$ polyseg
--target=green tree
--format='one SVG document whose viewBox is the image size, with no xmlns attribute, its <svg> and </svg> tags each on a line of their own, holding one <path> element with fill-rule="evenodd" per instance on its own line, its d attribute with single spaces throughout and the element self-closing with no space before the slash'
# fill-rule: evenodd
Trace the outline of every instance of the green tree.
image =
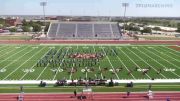
<svg viewBox="0 0 180 101">
<path fill-rule="evenodd" d="M 31 20 L 28 25 L 31 26 L 33 26 L 34 22 Z"/>
<path fill-rule="evenodd" d="M 133 31 L 140 31 L 140 28 L 138 27 L 133 27 Z"/>
<path fill-rule="evenodd" d="M 0 29 L 3 29 L 4 28 L 3 24 L 0 24 Z"/>
<path fill-rule="evenodd" d="M 50 23 L 46 23 L 46 24 L 45 30 L 46 34 L 49 28 Z"/>
<path fill-rule="evenodd" d="M 161 28 L 159 27 L 155 27 L 152 29 L 156 31 L 157 34 L 157 31 L 161 31 Z"/>
<path fill-rule="evenodd" d="M 6 23 L 5 23 L 4 27 L 10 27 L 10 25 Z"/>
<path fill-rule="evenodd" d="M 24 26 L 22 27 L 23 31 L 24 32 L 30 32 L 30 27 L 26 26 Z"/>
<path fill-rule="evenodd" d="M 180 23 L 178 23 L 177 26 L 177 32 L 180 32 Z"/>
<path fill-rule="evenodd" d="M 130 26 L 126 24 L 122 27 L 124 28 L 125 25 L 125 30 L 130 30 Z"/>
<path fill-rule="evenodd" d="M 5 25 L 5 20 L 1 18 L 0 19 L 0 24 Z"/>
<path fill-rule="evenodd" d="M 44 22 L 38 21 L 36 22 L 34 22 L 42 26 L 44 26 Z"/>
<path fill-rule="evenodd" d="M 157 31 L 161 31 L 161 28 L 159 27 L 154 27 L 153 30 Z"/>
<path fill-rule="evenodd" d="M 8 30 L 10 30 L 10 32 L 16 32 L 18 30 L 16 28 L 12 28 Z"/>
<path fill-rule="evenodd" d="M 141 32 L 141 34 L 146 33 L 150 33 L 151 34 L 152 33 L 152 29 L 148 27 L 145 27 Z"/>
<path fill-rule="evenodd" d="M 126 30 L 133 31 L 140 31 L 140 29 L 137 25 L 136 27 L 134 23 L 130 23 L 128 26 L 126 23 L 125 28 Z"/>
<path fill-rule="evenodd" d="M 41 25 L 37 24 L 33 24 L 32 27 L 33 27 L 33 31 L 36 32 L 40 32 L 41 30 Z"/>
<path fill-rule="evenodd" d="M 26 21 L 24 18 L 22 22 L 23 26 L 28 26 L 29 25 L 27 21 Z"/>
</svg>

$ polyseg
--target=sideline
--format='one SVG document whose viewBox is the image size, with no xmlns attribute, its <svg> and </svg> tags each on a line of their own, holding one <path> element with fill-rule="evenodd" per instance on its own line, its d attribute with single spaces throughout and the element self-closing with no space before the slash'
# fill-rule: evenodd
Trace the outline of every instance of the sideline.
<svg viewBox="0 0 180 101">
<path fill-rule="evenodd" d="M 180 83 L 180 79 L 157 79 L 153 80 L 147 79 L 135 79 L 137 80 L 131 79 L 133 80 L 113 80 L 113 82 L 118 83 L 131 83 L 129 82 L 138 83 Z M 42 80 L 2 80 L 1 79 L 0 84 L 39 84 Z M 54 84 L 58 81 L 56 80 L 50 80 L 52 81 L 48 80 L 44 80 L 42 81 L 45 82 L 48 84 Z M 67 80 L 67 84 L 68 83 L 72 82 L 72 80 Z M 110 81 L 111 80 L 107 80 L 106 83 L 109 83 Z M 74 80 L 74 82 L 76 82 L 79 80 Z"/>
</svg>

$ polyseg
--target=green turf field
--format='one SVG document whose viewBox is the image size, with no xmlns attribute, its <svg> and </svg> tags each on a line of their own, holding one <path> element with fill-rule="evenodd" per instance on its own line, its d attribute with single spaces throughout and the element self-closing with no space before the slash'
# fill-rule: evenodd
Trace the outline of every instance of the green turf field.
<svg viewBox="0 0 180 101">
<path fill-rule="evenodd" d="M 19 36 L 7 35 L 3 35 L 5 36 L 0 36 L 0 40 L 29 40 L 33 37 L 30 36 L 22 35 L 23 36 Z"/>
<path fill-rule="evenodd" d="M 111 78 L 116 79 L 126 80 L 131 79 L 149 79 L 153 78 L 158 79 L 180 79 L 180 52 L 167 46 L 163 45 L 0 45 L 0 80 L 57 80 L 65 78 L 69 80 L 74 79 L 80 79 L 78 78 L 86 79 L 90 78 L 94 79 L 99 78 L 99 79 L 103 78 L 107 79 Z M 91 54 L 89 55 L 95 54 L 103 56 L 97 60 L 95 59 L 84 59 L 70 58 L 69 56 L 76 53 L 83 54 Z M 142 72 L 148 70 L 146 74 Z"/>
</svg>

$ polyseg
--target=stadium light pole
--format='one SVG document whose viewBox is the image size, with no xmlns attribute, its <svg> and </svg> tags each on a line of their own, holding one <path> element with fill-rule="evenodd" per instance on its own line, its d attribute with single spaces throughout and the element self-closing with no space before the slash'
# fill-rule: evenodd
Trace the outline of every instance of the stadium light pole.
<svg viewBox="0 0 180 101">
<path fill-rule="evenodd" d="M 122 5 L 124 8 L 124 14 L 123 18 L 124 24 L 124 28 L 123 32 L 125 35 L 125 24 L 126 12 L 127 8 L 129 5 L 129 3 L 122 3 Z"/>
<path fill-rule="evenodd" d="M 97 14 L 97 18 L 100 22 L 100 12 L 98 8 Z"/>
<path fill-rule="evenodd" d="M 110 9 L 109 12 L 109 21 L 113 20 L 111 19 L 112 17 Z"/>
<path fill-rule="evenodd" d="M 47 6 L 47 2 L 40 2 L 40 6 L 44 7 L 43 8 L 43 13 L 44 21 L 44 25 L 46 28 L 46 24 L 45 11 L 45 6 Z M 44 35 L 45 33 L 45 27 L 44 29 Z"/>
</svg>

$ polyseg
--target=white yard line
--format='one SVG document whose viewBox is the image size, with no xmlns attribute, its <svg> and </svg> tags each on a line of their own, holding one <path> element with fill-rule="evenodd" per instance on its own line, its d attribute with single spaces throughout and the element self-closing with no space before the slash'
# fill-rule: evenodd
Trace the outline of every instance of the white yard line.
<svg viewBox="0 0 180 101">
<path fill-rule="evenodd" d="M 28 60 L 33 62 L 34 61 L 38 61 L 36 60 Z M 9 61 L 17 61 L 15 60 L 6 60 Z M 21 61 L 27 61 L 25 60 L 18 60 Z M 0 61 L 2 61 L 1 59 Z"/>
<path fill-rule="evenodd" d="M 130 59 L 139 69 L 143 69 L 135 62 L 133 62 L 135 61 L 131 59 L 125 52 L 118 48 L 118 49 Z M 150 80 L 151 78 L 147 73 L 146 75 Z"/>
<path fill-rule="evenodd" d="M 86 72 L 86 81 L 88 78 L 88 72 Z M 84 46 L 87 47 L 87 45 Z M 85 69 L 87 68 L 85 67 L 84 67 Z"/>
<path fill-rule="evenodd" d="M 95 53 L 96 51 L 94 45 L 93 44 L 93 49 Z"/>
<path fill-rule="evenodd" d="M 64 57 L 61 61 L 61 63 L 59 67 L 58 66 L 58 70 L 54 76 L 53 79 L 54 81 L 58 73 L 61 68 L 62 63 L 64 62 Z M 66 53 L 67 55 L 67 51 L 66 49 Z M 69 50 L 69 49 L 68 48 L 68 50 Z"/>
<path fill-rule="evenodd" d="M 168 68 L 154 59 L 155 61 L 166 69 Z M 153 54 L 159 57 L 159 56 L 148 50 L 143 47 L 141 47 L 149 52 L 151 52 L 151 54 Z M 180 77 L 179 75 L 171 71 L 172 73 L 179 77 Z M 160 56 L 160 58 L 161 58 L 161 57 Z"/>
<path fill-rule="evenodd" d="M 129 73 L 129 71 L 128 67 L 124 64 L 118 55 L 113 51 L 115 55 L 116 55 L 118 59 L 126 69 L 128 71 Z M 135 77 L 131 72 L 131 76 L 134 78 L 132 79 L 137 79 Z"/>
<path fill-rule="evenodd" d="M 160 63 L 155 59 L 151 57 L 142 51 L 138 49 L 139 51 L 153 60 L 157 63 L 161 65 L 162 66 L 167 69 L 167 67 L 166 67 L 162 64 Z M 177 75 L 176 74 L 176 76 L 177 76 Z"/>
<path fill-rule="evenodd" d="M 155 53 L 150 51 L 152 53 L 160 58 L 164 60 L 170 64 L 178 68 L 179 70 L 180 68 L 180 67 L 172 63 L 160 56 Z M 144 49 L 145 49 L 145 48 L 144 47 Z"/>
<path fill-rule="evenodd" d="M 4 51 L 4 54 L 0 56 L 1 57 L 2 57 L 7 54 L 11 53 L 13 51 L 17 49 L 15 48 L 11 50 L 9 52 L 9 49 L 7 53 L 7 49 L 5 53 Z"/>
<path fill-rule="evenodd" d="M 47 68 L 49 66 L 49 62 L 47 65 L 39 75 L 36 79 L 37 80 L 38 80 Z M 56 55 L 61 48 L 60 47 L 58 51 L 57 51 L 55 55 Z M 52 60 L 52 59 L 51 58 L 51 60 Z"/>
<path fill-rule="evenodd" d="M 93 44 L 93 49 L 95 53 L 96 51 L 94 45 Z M 101 77 L 103 80 L 103 76 L 102 71 L 101 73 Z M 99 70 L 101 71 L 101 67 L 99 65 Z"/>
<path fill-rule="evenodd" d="M 5 48 L 3 48 L 8 46 L 4 46 L 2 47 L 0 49 L 2 48 L 2 50 L 0 52 L 1 52 L 10 48 L 12 47 Z"/>
<path fill-rule="evenodd" d="M 86 81 L 88 79 L 88 75 L 86 71 Z"/>
<path fill-rule="evenodd" d="M 180 62 L 180 60 L 178 60 L 172 57 L 167 55 L 168 54 L 164 54 L 162 51 L 162 53 L 156 49 L 152 49 L 154 50 L 161 54 L 165 55 L 170 58 L 178 62 Z"/>
<path fill-rule="evenodd" d="M 72 73 L 74 64 L 74 62 L 70 72 L 69 80 L 73 79 L 72 78 Z"/>
<path fill-rule="evenodd" d="M 64 57 L 61 61 L 61 63 L 59 67 L 58 66 L 58 70 L 54 76 L 53 79 L 54 81 L 58 73 L 61 68 L 62 63 L 63 63 L 65 59 Z M 66 55 L 65 53 L 66 56 L 69 50 L 69 47 L 66 51 Z"/>
<path fill-rule="evenodd" d="M 7 45 L 1 45 L 0 49 L 4 49 L 2 48 L 9 46 Z M 1 51 L 0 50 L 0 52 L 1 52 Z"/>
<path fill-rule="evenodd" d="M 21 80 L 29 73 L 27 72 L 19 79 Z M 37 64 L 36 62 L 33 66 L 32 65 L 30 69 L 33 69 L 36 65 Z M 40 58 L 40 59 L 44 57 L 48 52 L 50 49 Z M 41 49 L 41 52 L 44 48 L 45 49 L 45 47 Z"/>
<path fill-rule="evenodd" d="M 145 79 L 138 80 L 130 79 L 128 80 L 113 80 L 116 82 L 120 83 L 120 84 L 132 82 L 135 83 L 180 83 L 180 79 L 157 79 L 153 80 Z M 39 84 L 41 80 L 20 80 L 22 81 L 16 80 L 3 80 L 5 81 L 1 81 L 0 84 Z M 53 80 L 46 80 L 45 82 L 48 84 L 54 84 L 58 81 L 57 80 L 51 81 Z M 67 82 L 71 82 L 73 80 L 67 80 Z M 109 83 L 110 80 L 107 80 L 106 83 Z M 74 81 L 77 82 L 77 80 Z"/>
<path fill-rule="evenodd" d="M 86 46 L 84 45 L 90 46 L 94 45 L 99 46 L 107 46 L 107 44 L 99 44 L 93 43 L 95 44 L 40 44 L 38 45 L 47 46 L 53 46 L 51 45 L 56 46 L 71 46 L 69 45 L 74 46 L 78 46 L 76 45 L 82 46 Z M 111 44 L 111 46 L 173 46 L 171 45 L 139 45 L 135 44 L 137 45 L 129 44 Z M 82 40 L 82 42 L 83 42 L 83 41 Z"/>
<path fill-rule="evenodd" d="M 173 51 L 177 53 L 180 53 L 180 52 L 175 50 L 168 47 L 162 46 L 165 48 L 169 50 Z"/>
<path fill-rule="evenodd" d="M 8 66 L 12 64 L 18 60 L 31 51 L 33 50 L 30 50 L 24 54 L 16 59 L 16 60 L 10 63 L 1 69 L 4 69 L 8 67 Z"/>
<path fill-rule="evenodd" d="M 88 72 L 86 72 L 85 76 L 86 74 L 86 81 L 88 78 Z M 87 46 L 87 45 L 83 45 L 83 47 L 88 47 Z M 85 69 L 87 68 L 85 67 L 84 67 Z M 78 44 L 78 46 L 79 46 L 79 45 Z M 82 47 L 82 46 L 81 45 L 81 47 Z M 85 48 L 83 48 L 83 49 L 84 49 Z"/>
<path fill-rule="evenodd" d="M 29 58 L 25 61 L 19 66 L 5 77 L 3 80 L 7 79 L 7 78 L 15 72 L 20 68 L 26 63 L 40 52 L 43 48 L 41 49 L 37 52 L 34 54 Z M 33 51 L 35 49 L 33 49 L 29 52 L 27 53 L 29 53 Z"/>
<path fill-rule="evenodd" d="M 74 66 L 74 62 L 73 65 L 71 69 L 71 73 L 69 79 L 70 81 L 72 78 L 72 71 Z M 76 48 L 77 50 L 78 48 L 78 44 Z M 69 51 L 69 50 L 68 49 L 68 51 Z M 67 53 L 66 52 L 66 54 L 67 54 Z"/>
<path fill-rule="evenodd" d="M 31 47 L 29 46 L 27 47 L 26 47 L 23 49 L 19 51 L 8 57 L 2 61 L 0 63 L 1 63 L 7 60 L 17 54 L 23 51 L 29 47 Z"/>
<path fill-rule="evenodd" d="M 103 76 L 101 71 L 101 77 L 103 80 Z M 102 71 L 100 66 L 99 65 L 99 70 Z"/>
<path fill-rule="evenodd" d="M 166 49 L 165 51 L 173 55 L 177 56 L 177 57 L 180 57 L 180 56 L 172 52 L 170 49 L 167 48 L 167 49 L 165 47 L 162 47 Z M 158 48 L 163 49 L 161 47 Z M 167 50 L 167 49 L 169 49 Z"/>
<path fill-rule="evenodd" d="M 105 54 L 107 59 L 108 59 L 108 61 L 110 64 L 112 69 L 115 70 L 109 58 L 106 53 L 102 47 L 101 45 L 101 47 L 102 49 Z M 118 81 L 120 79 L 118 75 L 116 74 L 118 73 L 115 73 L 117 77 Z"/>
<path fill-rule="evenodd" d="M 143 61 L 149 66 L 153 68 L 156 72 L 158 72 L 155 68 L 148 63 L 135 53 L 128 48 L 126 48 L 139 58 Z M 167 79 L 164 75 L 160 73 L 161 75 L 162 76 Z M 137 48 L 137 50 L 138 50 L 138 49 Z"/>
<path fill-rule="evenodd" d="M 169 53 L 180 58 L 180 56 L 175 54 L 171 52 L 166 51 Z"/>
</svg>

